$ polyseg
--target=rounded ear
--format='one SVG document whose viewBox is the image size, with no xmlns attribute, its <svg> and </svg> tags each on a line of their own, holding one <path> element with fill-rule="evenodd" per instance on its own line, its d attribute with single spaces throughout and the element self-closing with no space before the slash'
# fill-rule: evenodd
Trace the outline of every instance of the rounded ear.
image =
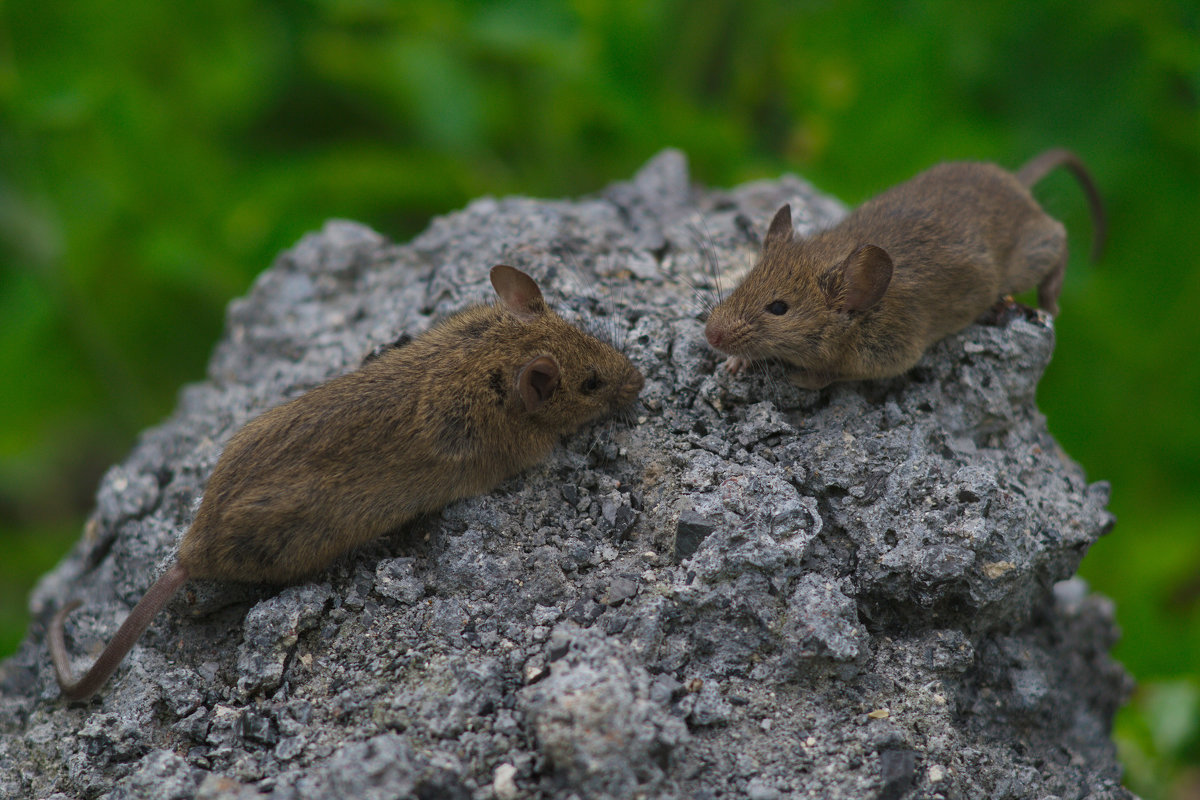
<svg viewBox="0 0 1200 800">
<path fill-rule="evenodd" d="M 537 285 L 529 275 L 513 267 L 506 265 L 495 265 L 490 272 L 491 282 L 503 305 L 522 320 L 528 321 L 539 315 L 543 309 L 543 297 Z"/>
<path fill-rule="evenodd" d="M 845 290 L 841 311 L 848 312 L 865 311 L 880 303 L 890 283 L 893 272 L 893 262 L 888 253 L 880 247 L 868 244 L 858 247 L 841 265 Z"/>
<path fill-rule="evenodd" d="M 527 412 L 534 412 L 547 402 L 559 385 L 560 377 L 559 363 L 551 356 L 543 355 L 531 360 L 520 369 L 517 378 L 517 389 Z"/>
<path fill-rule="evenodd" d="M 780 244 L 785 244 L 793 238 L 794 232 L 791 215 L 790 204 L 784 204 L 775 214 L 770 224 L 764 243 L 764 250 Z"/>
</svg>

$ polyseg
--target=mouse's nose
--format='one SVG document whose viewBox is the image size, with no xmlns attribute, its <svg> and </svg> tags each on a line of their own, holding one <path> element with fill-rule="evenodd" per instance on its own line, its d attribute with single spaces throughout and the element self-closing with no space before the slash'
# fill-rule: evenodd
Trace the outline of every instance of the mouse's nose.
<svg viewBox="0 0 1200 800">
<path fill-rule="evenodd" d="M 710 317 L 705 329 L 705 335 L 708 342 L 711 346 L 718 349 L 722 349 L 727 337 L 727 333 L 725 328 Z"/>
</svg>

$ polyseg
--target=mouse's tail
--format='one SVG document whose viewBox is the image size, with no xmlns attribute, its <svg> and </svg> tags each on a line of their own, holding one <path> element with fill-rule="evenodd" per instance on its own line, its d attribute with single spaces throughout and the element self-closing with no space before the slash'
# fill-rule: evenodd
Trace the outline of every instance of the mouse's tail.
<svg viewBox="0 0 1200 800">
<path fill-rule="evenodd" d="M 48 632 L 48 645 L 62 695 L 71 701 L 82 701 L 90 697 L 106 683 L 128 652 L 145 631 L 155 616 L 189 577 L 188 570 L 177 562 L 146 592 L 93 665 L 82 678 L 73 682 L 64 639 L 64 620 L 82 602 L 78 600 L 72 601 L 57 612 L 51 622 Z"/>
<path fill-rule="evenodd" d="M 1087 197 L 1093 220 L 1093 232 L 1092 261 L 1098 261 L 1104 249 L 1107 229 L 1106 215 L 1102 199 L 1094 181 L 1080 158 L 1070 150 L 1059 148 L 1046 151 L 1030 160 L 1015 173 L 1017 178 L 1026 188 L 1031 188 L 1049 173 L 1060 166 L 1067 168 L 1077 180 L 1083 189 Z"/>
</svg>

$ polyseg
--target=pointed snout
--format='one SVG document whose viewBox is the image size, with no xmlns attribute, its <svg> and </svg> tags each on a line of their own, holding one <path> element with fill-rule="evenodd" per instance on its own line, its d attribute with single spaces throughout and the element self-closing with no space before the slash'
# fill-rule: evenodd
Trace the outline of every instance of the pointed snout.
<svg viewBox="0 0 1200 800">
<path fill-rule="evenodd" d="M 728 332 L 726 327 L 717 319 L 711 316 L 705 327 L 705 335 L 708 342 L 712 347 L 719 350 L 723 350 L 728 337 Z"/>
</svg>

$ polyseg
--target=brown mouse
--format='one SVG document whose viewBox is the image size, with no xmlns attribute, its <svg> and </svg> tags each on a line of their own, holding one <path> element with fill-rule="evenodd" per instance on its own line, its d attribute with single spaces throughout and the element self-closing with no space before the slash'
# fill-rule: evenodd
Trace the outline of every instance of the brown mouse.
<svg viewBox="0 0 1200 800">
<path fill-rule="evenodd" d="M 710 312 L 705 335 L 711 346 L 731 355 L 726 368 L 735 373 L 757 358 L 779 358 L 795 368 L 789 379 L 802 388 L 819 389 L 833 382 L 891 377 L 911 369 L 929 345 L 975 321 L 1001 297 L 1037 287 L 1040 307 L 1055 315 L 1067 260 L 1067 239 L 1063 225 L 1046 214 L 1031 195 L 1030 188 L 1053 169 L 1063 165 L 1073 173 L 1087 194 L 1094 224 L 1093 258 L 1100 257 L 1106 224 L 1100 195 L 1078 156 L 1058 148 L 1036 157 L 1014 174 L 992 163 L 941 163 L 864 203 L 837 225 L 804 238 L 795 237 L 789 205 L 781 207 L 770 224 L 759 259 L 742 283 Z"/>
<path fill-rule="evenodd" d="M 175 563 L 144 595 L 90 670 L 79 681 L 72 681 L 63 632 L 64 617 L 80 603 L 70 602 L 55 615 L 49 629 L 49 646 L 62 695 L 74 701 L 90 698 L 108 679 L 160 609 L 188 578 L 277 583 L 294 582 L 327 567 L 337 556 L 455 500 L 482 493 L 547 456 L 562 435 L 634 401 L 643 384 L 642 376 L 623 354 L 567 323 L 547 306 L 534 280 L 514 267 L 497 265 L 490 272 L 498 300 L 494 305 L 468 307 L 408 343 L 388 349 L 353 372 L 334 379 L 250 421 L 228 442 L 209 480 L 196 518 L 182 539 Z"/>
</svg>

